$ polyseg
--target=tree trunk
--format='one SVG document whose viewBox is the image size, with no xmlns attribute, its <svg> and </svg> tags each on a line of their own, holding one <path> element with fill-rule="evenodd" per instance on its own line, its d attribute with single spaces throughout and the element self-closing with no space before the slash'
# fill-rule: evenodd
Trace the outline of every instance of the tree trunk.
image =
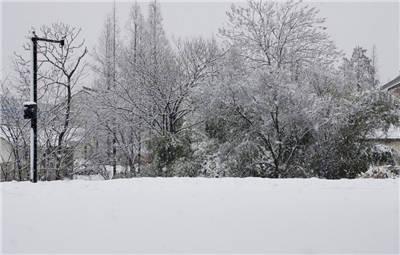
<svg viewBox="0 0 400 255">
<path fill-rule="evenodd" d="M 63 128 L 61 132 L 58 137 L 58 144 L 56 150 L 56 163 L 57 161 L 56 170 L 56 179 L 60 179 L 65 176 L 60 176 L 60 171 L 62 171 L 62 163 L 63 157 L 65 157 L 66 156 L 64 152 L 63 145 L 63 140 L 66 133 L 68 129 L 70 120 L 70 112 L 72 96 L 71 87 L 71 77 L 68 77 L 67 84 L 67 102 L 65 116 Z M 67 172 L 67 176 L 72 178 L 72 172 Z"/>
</svg>

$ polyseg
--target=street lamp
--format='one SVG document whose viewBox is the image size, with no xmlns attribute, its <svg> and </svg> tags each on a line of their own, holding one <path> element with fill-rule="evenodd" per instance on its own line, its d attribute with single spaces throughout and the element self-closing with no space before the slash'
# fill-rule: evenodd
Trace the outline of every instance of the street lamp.
<svg viewBox="0 0 400 255">
<path fill-rule="evenodd" d="M 38 38 L 33 30 L 33 36 L 31 37 L 32 45 L 32 79 L 31 98 L 31 102 L 24 102 L 24 119 L 31 119 L 31 133 L 30 162 L 30 178 L 31 182 L 36 183 L 37 181 L 37 121 L 37 111 L 38 113 L 37 98 L 37 45 L 38 41 L 42 41 L 54 43 L 59 43 L 62 48 L 64 45 L 64 40 L 55 40 L 44 38 Z"/>
</svg>

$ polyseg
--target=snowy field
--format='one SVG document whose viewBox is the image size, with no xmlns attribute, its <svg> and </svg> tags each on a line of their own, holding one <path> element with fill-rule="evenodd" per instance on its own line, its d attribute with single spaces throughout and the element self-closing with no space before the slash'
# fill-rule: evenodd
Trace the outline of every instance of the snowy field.
<svg viewBox="0 0 400 255">
<path fill-rule="evenodd" d="M 293 179 L 279 180 L 250 178 L 246 179 L 235 179 L 143 178 L 106 181 L 58 181 L 34 184 L 28 183 L 2 183 L 2 248 L 4 253 L 141 253 L 145 252 L 160 253 L 221 253 L 279 253 L 399 253 L 399 179 L 376 180 L 372 179 L 344 180 Z"/>
</svg>

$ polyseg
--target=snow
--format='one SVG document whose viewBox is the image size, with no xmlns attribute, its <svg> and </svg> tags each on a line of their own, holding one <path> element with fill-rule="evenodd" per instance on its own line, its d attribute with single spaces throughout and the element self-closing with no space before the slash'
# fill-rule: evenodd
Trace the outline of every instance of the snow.
<svg viewBox="0 0 400 255">
<path fill-rule="evenodd" d="M 28 102 L 24 102 L 23 105 L 26 106 L 30 106 L 37 105 L 37 103 L 33 101 L 26 101 Z"/>
<path fill-rule="evenodd" d="M 383 165 L 381 166 L 370 166 L 366 172 L 361 174 L 360 177 L 363 178 L 395 178 L 399 176 L 399 167 L 397 166 L 387 165 Z"/>
<path fill-rule="evenodd" d="M 388 140 L 396 139 L 400 139 L 400 127 L 390 126 L 388 130 L 386 131 L 385 131 L 381 129 L 376 129 L 372 135 L 367 137 L 369 139 L 390 139 Z"/>
<path fill-rule="evenodd" d="M 100 180 L 104 180 L 104 177 L 99 174 L 85 175 L 83 175 L 75 174 L 73 177 L 74 180 L 83 180 L 90 181 L 94 180 L 98 181 Z"/>
<path fill-rule="evenodd" d="M 126 171 L 128 170 L 123 166 L 119 165 L 116 165 L 116 173 L 124 173 Z M 113 166 L 111 165 L 106 165 L 105 167 L 106 171 L 112 175 L 113 171 Z"/>
<path fill-rule="evenodd" d="M 389 146 L 381 144 L 375 144 L 374 147 L 375 151 L 381 153 L 392 153 L 393 151 L 393 149 Z"/>
<path fill-rule="evenodd" d="M 399 253 L 399 225 L 399 179 L 367 179 L 345 180 L 295 179 L 278 180 L 251 178 L 240 179 L 228 178 L 212 179 L 198 178 L 139 178 L 105 181 L 58 181 L 33 184 L 26 182 L 2 183 L 2 250 L 7 253 L 111 253 L 175 253 L 179 252 L 192 253 L 279 253 Z"/>
</svg>

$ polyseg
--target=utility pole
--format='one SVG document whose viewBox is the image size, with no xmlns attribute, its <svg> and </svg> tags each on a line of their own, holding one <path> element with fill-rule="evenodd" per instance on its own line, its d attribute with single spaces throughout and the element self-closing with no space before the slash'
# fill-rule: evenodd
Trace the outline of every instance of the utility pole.
<svg viewBox="0 0 400 255">
<path fill-rule="evenodd" d="M 37 36 L 33 30 L 33 37 L 31 38 L 32 42 L 32 83 L 31 96 L 31 100 L 34 104 L 34 108 L 33 115 L 31 121 L 30 140 L 30 174 L 31 182 L 37 183 Z"/>
<path fill-rule="evenodd" d="M 31 182 L 36 183 L 38 178 L 37 167 L 37 130 L 38 132 L 37 123 L 37 114 L 38 110 L 37 101 L 37 68 L 38 70 L 37 61 L 37 45 L 38 41 L 42 41 L 55 43 L 59 43 L 62 48 L 64 45 L 64 40 L 53 40 L 45 38 L 39 38 L 35 33 L 35 31 L 32 32 L 33 36 L 31 37 L 32 45 L 32 79 L 31 98 L 31 102 L 24 102 L 24 119 L 31 119 L 31 125 L 30 138 L 31 142 L 30 147 L 30 178 Z"/>
</svg>

